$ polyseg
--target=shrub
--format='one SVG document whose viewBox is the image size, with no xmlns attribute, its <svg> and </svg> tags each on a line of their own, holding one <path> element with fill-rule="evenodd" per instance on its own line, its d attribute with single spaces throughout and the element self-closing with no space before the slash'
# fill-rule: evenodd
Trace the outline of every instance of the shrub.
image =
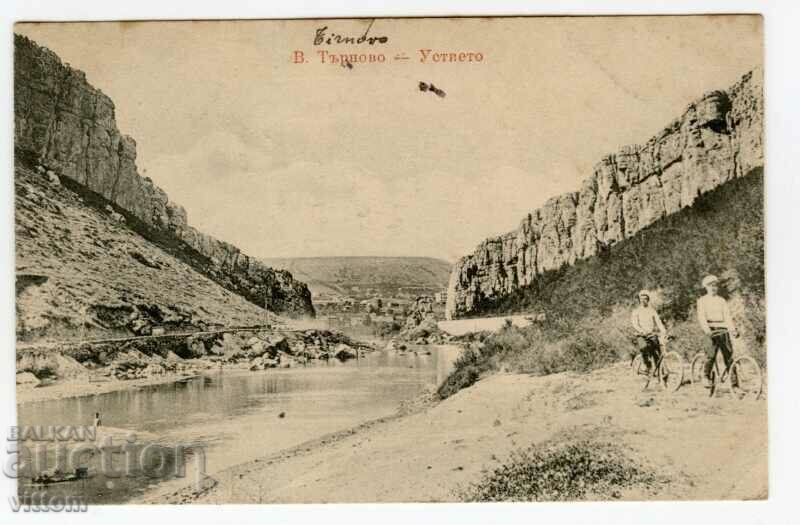
<svg viewBox="0 0 800 525">
<path fill-rule="evenodd" d="M 374 323 L 371 325 L 373 333 L 376 336 L 384 338 L 390 338 L 394 336 L 400 332 L 402 328 L 401 324 L 395 320 L 390 322 L 386 321 L 381 321 Z"/>
<path fill-rule="evenodd" d="M 470 386 L 477 382 L 483 372 L 487 371 L 491 367 L 489 359 L 480 351 L 473 348 L 466 348 L 453 364 L 453 370 L 439 387 L 437 393 L 441 399 L 445 399 L 462 389 Z"/>
<path fill-rule="evenodd" d="M 440 388 L 440 397 L 445 398 L 477 381 L 479 375 L 489 371 L 504 368 L 514 371 L 542 375 L 567 371 L 587 372 L 617 361 L 630 343 L 621 351 L 602 330 L 578 327 L 571 330 L 558 323 L 555 328 L 535 326 L 521 328 L 514 326 L 505 326 L 495 333 L 487 336 L 482 343 L 472 343 L 455 362 L 453 371 Z M 562 330 L 573 333 L 567 336 L 562 334 Z"/>
<path fill-rule="evenodd" d="M 621 490 L 638 485 L 652 485 L 657 479 L 654 474 L 635 463 L 624 455 L 618 446 L 608 443 L 601 443 L 584 440 L 568 444 L 544 444 L 513 452 L 505 463 L 484 475 L 479 481 L 467 487 L 459 496 L 468 501 L 567 501 L 585 499 L 611 499 L 621 497 Z"/>
<path fill-rule="evenodd" d="M 452 372 L 438 388 L 437 393 L 440 399 L 445 399 L 461 390 L 470 386 L 477 382 L 480 377 L 480 372 L 478 367 L 474 365 L 466 365 L 457 368 Z"/>
<path fill-rule="evenodd" d="M 579 333 L 570 338 L 565 342 L 560 356 L 564 367 L 567 370 L 583 372 L 588 372 L 616 362 L 619 358 L 617 351 L 597 333 L 592 334 L 588 333 Z"/>
</svg>

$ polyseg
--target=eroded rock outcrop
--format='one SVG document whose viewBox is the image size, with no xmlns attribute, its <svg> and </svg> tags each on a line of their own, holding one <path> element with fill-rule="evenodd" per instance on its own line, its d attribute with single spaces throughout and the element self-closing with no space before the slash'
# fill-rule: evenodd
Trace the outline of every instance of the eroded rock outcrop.
<svg viewBox="0 0 800 525">
<path fill-rule="evenodd" d="M 15 35 L 14 87 L 15 91 L 15 161 L 30 166 L 45 166 L 57 180 L 66 178 L 111 202 L 131 227 L 143 231 L 146 237 L 168 244 L 173 241 L 180 244 L 174 251 L 186 254 L 196 268 L 221 285 L 254 303 L 273 311 L 290 315 L 314 315 L 310 292 L 304 283 L 296 281 L 289 272 L 270 268 L 254 258 L 242 253 L 237 247 L 200 232 L 188 224 L 186 211 L 179 205 L 170 201 L 166 193 L 149 179 L 139 175 L 136 164 L 136 144 L 133 138 L 121 134 L 116 125 L 114 103 L 108 96 L 88 83 L 84 73 L 62 63 L 56 54 L 23 36 Z"/>
<path fill-rule="evenodd" d="M 529 213 L 515 231 L 483 241 L 473 253 L 460 259 L 453 268 L 450 278 L 446 314 L 450 319 L 479 312 L 482 302 L 495 300 L 532 283 L 543 273 L 594 255 L 666 216 L 691 205 L 697 197 L 729 181 L 763 165 L 762 127 L 763 109 L 762 70 L 757 69 L 745 75 L 728 90 L 711 92 L 690 105 L 683 115 L 642 145 L 626 147 L 601 159 L 578 191 L 551 198 L 540 208 Z"/>
<path fill-rule="evenodd" d="M 234 330 L 183 335 L 167 335 L 162 337 L 132 338 L 122 341 L 62 342 L 55 346 L 44 344 L 16 348 L 17 383 L 34 386 L 40 381 L 86 381 L 91 378 L 138 379 L 178 372 L 195 372 L 206 369 L 224 367 L 258 370 L 279 367 L 291 367 L 314 361 L 334 358 L 344 361 L 375 350 L 372 346 L 355 341 L 342 334 L 323 330 L 290 331 L 250 330 Z"/>
</svg>

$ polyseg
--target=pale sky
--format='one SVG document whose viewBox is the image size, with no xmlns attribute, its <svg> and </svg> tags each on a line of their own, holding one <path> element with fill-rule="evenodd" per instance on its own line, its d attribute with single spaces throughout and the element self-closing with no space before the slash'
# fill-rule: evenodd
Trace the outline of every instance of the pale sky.
<svg viewBox="0 0 800 525">
<path fill-rule="evenodd" d="M 376 20 L 369 35 L 389 37 L 386 44 L 351 46 L 313 46 L 314 30 L 326 24 L 330 32 L 359 36 L 368 20 L 45 24 L 19 24 L 14 28 L 57 53 L 115 101 L 118 127 L 138 142 L 138 168 L 186 208 L 191 225 L 261 257 L 372 255 L 440 257 L 451 261 L 472 251 L 482 239 L 514 229 L 524 215 L 557 194 L 576 190 L 602 156 L 628 144 L 643 143 L 683 112 L 688 104 L 708 90 L 726 88 L 762 61 L 762 23 L 758 16 L 718 16 L 710 17 L 659 17 Z M 317 50 L 384 53 L 386 61 L 347 68 L 318 62 Z M 483 53 L 482 63 L 420 63 L 420 49 Z M 445 98 L 418 90 L 420 80 L 445 90 Z M 303 50 L 310 63 L 292 64 L 292 51 Z M 410 58 L 406 61 L 392 60 L 401 51 Z"/>
</svg>

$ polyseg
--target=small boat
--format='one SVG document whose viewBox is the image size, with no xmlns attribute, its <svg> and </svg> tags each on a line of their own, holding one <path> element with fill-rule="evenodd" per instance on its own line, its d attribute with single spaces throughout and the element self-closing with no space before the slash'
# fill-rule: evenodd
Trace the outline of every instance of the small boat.
<svg viewBox="0 0 800 525">
<path fill-rule="evenodd" d="M 46 485 L 79 480 L 88 478 L 89 476 L 88 467 L 77 467 L 73 473 L 64 473 L 57 469 L 43 472 L 32 478 L 32 482 L 36 484 Z"/>
</svg>

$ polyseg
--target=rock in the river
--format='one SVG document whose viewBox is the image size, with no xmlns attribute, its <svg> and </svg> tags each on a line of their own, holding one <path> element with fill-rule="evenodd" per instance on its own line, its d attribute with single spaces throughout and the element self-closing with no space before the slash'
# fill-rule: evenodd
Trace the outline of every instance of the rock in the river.
<svg viewBox="0 0 800 525">
<path fill-rule="evenodd" d="M 333 353 L 334 357 L 343 361 L 357 357 L 357 350 L 343 343 L 340 343 L 334 348 Z"/>
<path fill-rule="evenodd" d="M 39 378 L 49 377 L 54 379 L 65 380 L 79 380 L 88 378 L 88 370 L 83 365 L 73 358 L 62 354 L 58 352 L 48 351 L 23 351 L 17 353 L 17 357 L 16 368 L 18 373 L 29 372 Z"/>
<path fill-rule="evenodd" d="M 20 386 L 33 387 L 37 386 L 40 382 L 38 378 L 33 374 L 29 372 L 21 372 L 16 374 L 16 384 Z"/>
</svg>

